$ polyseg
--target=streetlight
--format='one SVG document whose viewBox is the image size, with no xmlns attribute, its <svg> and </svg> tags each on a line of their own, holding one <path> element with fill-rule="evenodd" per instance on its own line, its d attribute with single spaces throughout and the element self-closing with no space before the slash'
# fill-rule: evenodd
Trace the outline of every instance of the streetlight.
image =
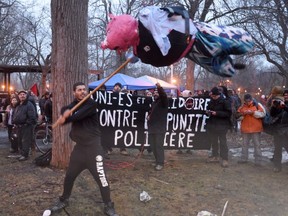
<svg viewBox="0 0 288 216">
<path fill-rule="evenodd" d="M 171 77 L 171 82 L 173 85 L 173 76 L 174 68 L 173 63 L 171 66 L 170 64 Z"/>
<path fill-rule="evenodd" d="M 177 81 L 174 79 L 173 78 L 174 67 L 173 64 L 170 65 L 171 77 L 171 82 L 173 85 L 173 81 Z M 171 95 L 172 95 L 174 91 L 172 88 L 171 91 Z"/>
<path fill-rule="evenodd" d="M 228 88 L 230 84 L 230 80 L 228 78 L 225 82 L 224 80 L 225 83 L 227 88 Z"/>
</svg>

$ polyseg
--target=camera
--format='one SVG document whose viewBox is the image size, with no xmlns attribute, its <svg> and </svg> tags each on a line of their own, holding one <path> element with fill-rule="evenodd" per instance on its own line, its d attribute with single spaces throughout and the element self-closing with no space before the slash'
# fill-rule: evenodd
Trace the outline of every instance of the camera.
<svg viewBox="0 0 288 216">
<path fill-rule="evenodd" d="M 273 106 L 277 106 L 276 107 L 280 106 L 281 102 L 281 100 L 274 100 L 273 102 Z"/>
<path fill-rule="evenodd" d="M 285 106 L 284 102 L 282 100 L 276 99 L 277 100 L 273 100 L 272 105 L 277 108 L 279 109 L 283 109 Z"/>
<path fill-rule="evenodd" d="M 277 99 L 272 101 L 274 102 L 273 103 L 272 102 L 273 106 L 278 107 L 280 106 L 282 101 Z"/>
<path fill-rule="evenodd" d="M 206 115 L 211 116 L 212 112 L 211 110 L 207 110 L 205 111 Z"/>
</svg>

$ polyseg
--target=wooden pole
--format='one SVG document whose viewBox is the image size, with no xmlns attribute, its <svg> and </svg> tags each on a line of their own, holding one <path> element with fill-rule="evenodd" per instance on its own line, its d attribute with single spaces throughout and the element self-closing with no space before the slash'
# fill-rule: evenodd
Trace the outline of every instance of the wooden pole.
<svg viewBox="0 0 288 216">
<path fill-rule="evenodd" d="M 89 98 L 97 91 L 110 79 L 121 70 L 132 60 L 132 58 L 128 58 L 123 64 L 118 67 L 120 68 L 118 68 L 112 73 L 99 85 L 92 91 L 88 94 L 78 103 L 70 110 L 70 114 L 72 113 L 78 108 Z M 52 129 L 58 126 L 59 122 L 59 120 L 62 118 L 58 118 L 58 120 L 52 125 Z"/>
</svg>

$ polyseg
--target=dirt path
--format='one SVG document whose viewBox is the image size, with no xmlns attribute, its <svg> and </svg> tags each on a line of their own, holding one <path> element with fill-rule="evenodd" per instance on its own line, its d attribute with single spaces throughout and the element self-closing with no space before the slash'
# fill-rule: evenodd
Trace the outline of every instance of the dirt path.
<svg viewBox="0 0 288 216">
<path fill-rule="evenodd" d="M 288 166 L 284 163 L 282 172 L 274 174 L 272 165 L 267 158 L 261 167 L 255 166 L 252 162 L 242 165 L 237 164 L 237 157 L 230 157 L 229 168 L 223 168 L 218 164 L 209 164 L 205 163 L 208 153 L 207 151 L 195 151 L 191 154 L 178 154 L 174 151 L 165 152 L 167 163 L 164 170 L 160 172 L 154 171 L 151 165 L 153 157 L 146 154 L 136 160 L 135 166 L 121 169 L 113 169 L 127 166 L 127 164 L 135 162 L 135 158 L 139 152 L 135 150 L 130 150 L 130 156 L 124 156 L 114 153 L 107 162 L 109 169 L 108 174 L 112 191 L 112 197 L 115 203 L 117 212 L 122 216 L 196 216 L 198 212 L 205 210 L 220 216 L 226 201 L 229 201 L 226 216 L 288 216 L 287 193 L 287 178 Z M 46 208 L 50 206 L 61 193 L 65 171 L 51 168 L 44 168 L 36 167 L 32 162 L 33 156 L 27 161 L 19 163 L 15 158 L 7 158 L 9 148 L 3 144 L 5 137 L 0 137 L 1 141 L 0 152 L 0 195 L 1 199 L 0 206 L 0 216 L 40 216 Z M 85 170 L 76 180 L 67 213 L 63 211 L 57 215 L 63 216 L 67 215 L 76 216 L 98 216 L 103 215 L 100 193 L 89 173 Z M 139 202 L 139 195 L 144 190 L 153 198 L 148 202 Z"/>
</svg>

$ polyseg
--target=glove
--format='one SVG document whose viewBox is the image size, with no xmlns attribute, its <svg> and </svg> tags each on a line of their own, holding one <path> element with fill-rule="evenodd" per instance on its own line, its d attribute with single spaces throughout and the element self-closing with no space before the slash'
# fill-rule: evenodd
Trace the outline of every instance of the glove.
<svg viewBox="0 0 288 216">
<path fill-rule="evenodd" d="M 131 63 L 135 63 L 139 61 L 139 58 L 134 55 L 133 52 L 126 52 L 125 55 L 126 60 L 131 59 L 130 62 Z"/>
</svg>

